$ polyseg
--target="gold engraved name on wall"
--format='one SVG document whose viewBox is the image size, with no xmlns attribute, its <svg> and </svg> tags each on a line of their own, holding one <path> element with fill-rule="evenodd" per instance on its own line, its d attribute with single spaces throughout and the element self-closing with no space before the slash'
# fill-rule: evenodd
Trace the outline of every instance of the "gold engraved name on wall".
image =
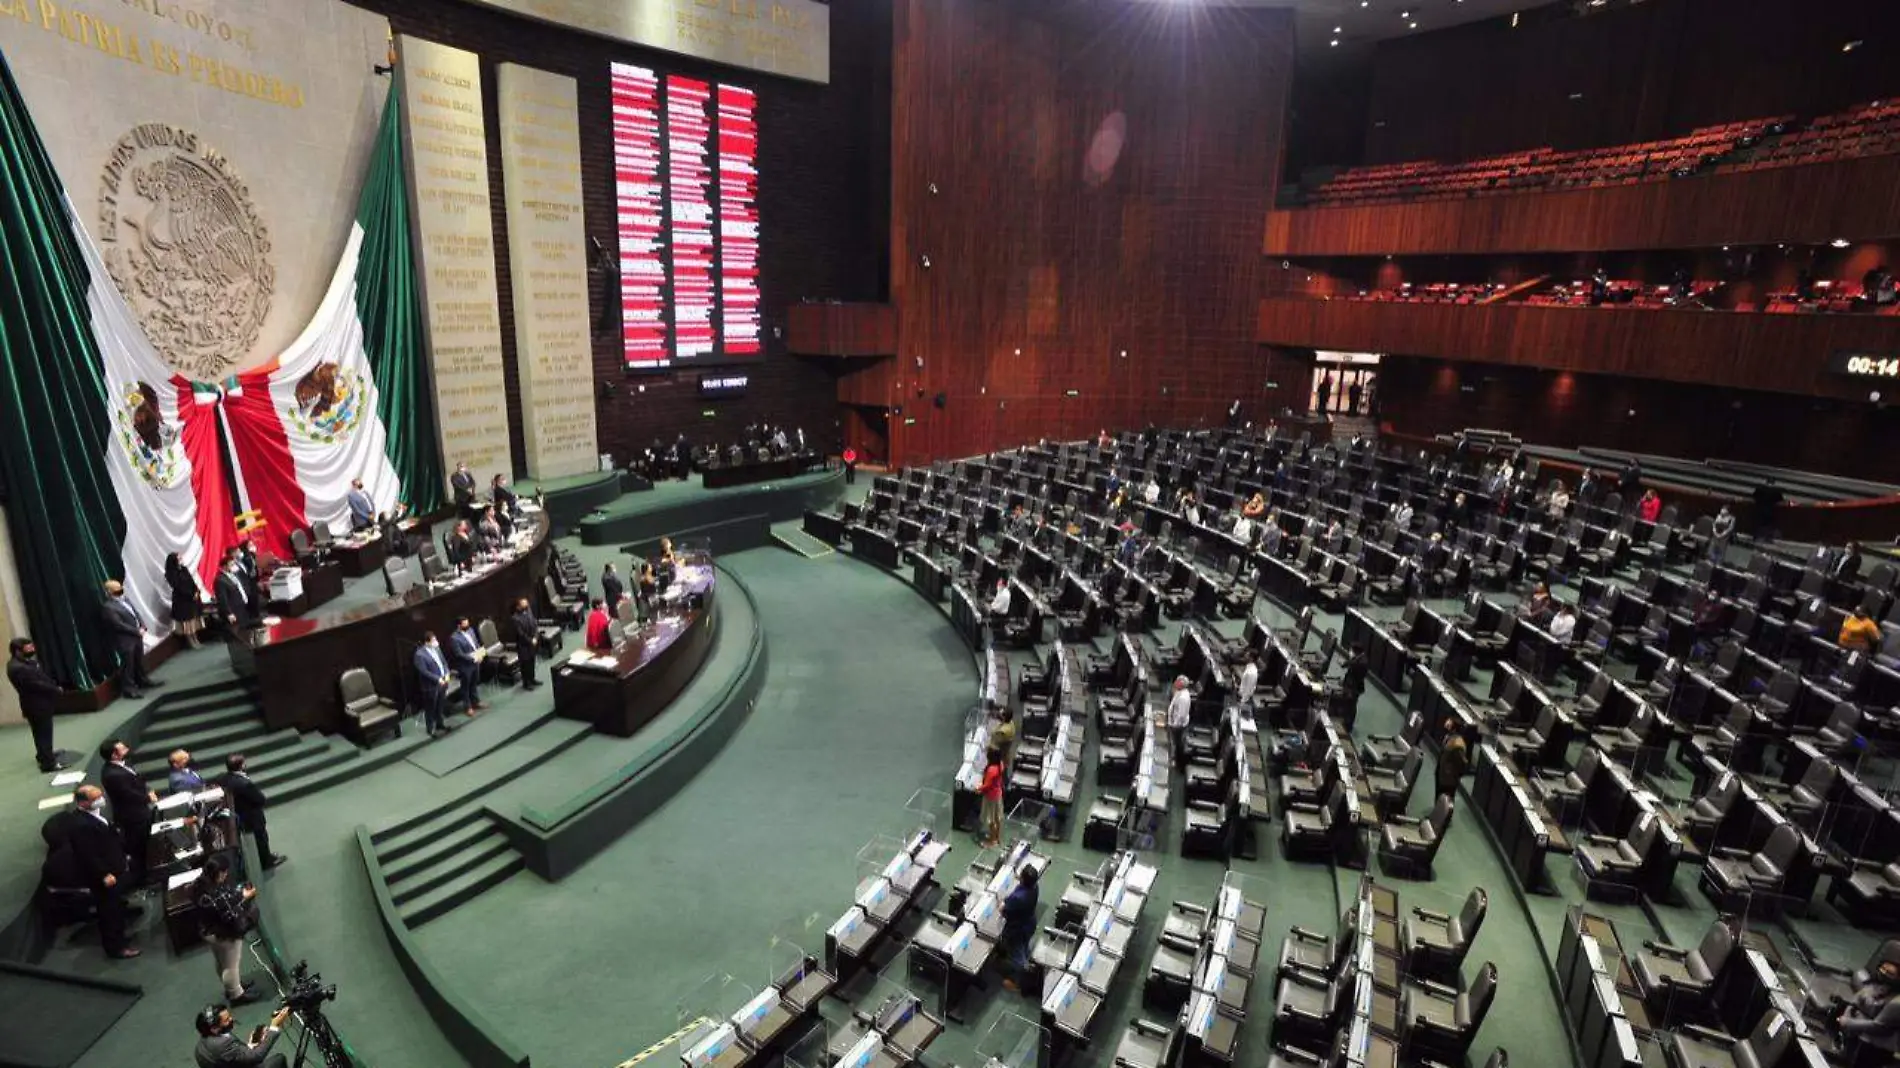
<svg viewBox="0 0 1900 1068">
<path fill-rule="evenodd" d="M 99 201 L 99 240 L 106 266 L 161 357 L 179 371 L 197 380 L 217 380 L 233 371 L 254 345 L 270 308 L 275 280 L 269 232 L 259 219 L 246 186 L 223 155 L 192 131 L 159 122 L 136 126 L 115 144 L 103 169 Z"/>
</svg>

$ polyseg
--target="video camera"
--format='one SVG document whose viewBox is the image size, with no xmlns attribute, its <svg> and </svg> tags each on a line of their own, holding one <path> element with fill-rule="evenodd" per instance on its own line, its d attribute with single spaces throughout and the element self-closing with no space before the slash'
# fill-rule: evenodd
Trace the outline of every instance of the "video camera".
<svg viewBox="0 0 1900 1068">
<path fill-rule="evenodd" d="M 336 1000 L 337 992 L 336 984 L 322 985 L 320 973 L 311 972 L 306 961 L 300 961 L 290 970 L 283 1000 L 285 1006 L 295 1012 L 302 1013 L 319 1011 L 323 1002 Z"/>
</svg>

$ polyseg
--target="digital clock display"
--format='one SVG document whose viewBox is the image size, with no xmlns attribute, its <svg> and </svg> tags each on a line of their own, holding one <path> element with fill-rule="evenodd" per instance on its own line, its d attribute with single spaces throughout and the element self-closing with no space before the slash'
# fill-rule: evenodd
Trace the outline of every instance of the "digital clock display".
<svg viewBox="0 0 1900 1068">
<path fill-rule="evenodd" d="M 1900 379 L 1900 354 L 1857 352 L 1837 352 L 1830 357 L 1829 370 L 1834 373 L 1856 378 Z"/>
</svg>

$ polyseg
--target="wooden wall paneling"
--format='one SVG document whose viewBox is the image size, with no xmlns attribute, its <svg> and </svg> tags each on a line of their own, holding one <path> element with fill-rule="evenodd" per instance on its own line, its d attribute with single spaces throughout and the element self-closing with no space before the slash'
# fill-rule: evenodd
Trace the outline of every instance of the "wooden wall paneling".
<svg viewBox="0 0 1900 1068">
<path fill-rule="evenodd" d="M 1900 431 L 1900 409 L 1866 402 L 1864 391 L 1856 399 L 1803 397 L 1703 385 L 1389 355 L 1382 363 L 1380 381 L 1381 419 L 1396 432 L 1427 436 L 1475 427 L 1508 431 L 1531 443 L 1564 447 L 1594 446 L 1693 458 L 1717 458 L 1891 481 L 1898 475 L 1889 444 Z"/>
<path fill-rule="evenodd" d="M 1254 322 L 1262 269 L 1257 241 L 1278 173 L 1292 46 L 1291 15 L 1281 11 L 1008 3 L 1003 0 L 901 0 L 895 5 L 892 104 L 891 297 L 900 315 L 898 357 L 887 372 L 867 369 L 840 383 L 841 400 L 904 407 L 890 429 L 894 463 L 961 455 L 1050 436 L 1092 433 L 1098 428 L 1217 421 L 1236 396 L 1255 410 L 1269 403 Z"/>
<path fill-rule="evenodd" d="M 1783 114 L 1812 115 L 1900 92 L 1895 30 L 1889 5 L 1872 0 L 1657 0 L 1590 12 L 1586 18 L 1526 16 L 1515 29 L 1506 18 L 1382 41 L 1373 54 L 1364 162 L 1427 158 L 1458 159 L 1543 146 L 1572 149 L 1659 139 L 1705 125 Z M 1841 49 L 1850 39 L 1864 42 L 1850 53 Z"/>
<path fill-rule="evenodd" d="M 897 342 L 897 320 L 894 307 L 887 304 L 826 302 L 794 304 L 787 309 L 786 347 L 789 352 L 808 355 L 855 357 L 889 356 L 895 353 Z"/>
<path fill-rule="evenodd" d="M 1690 248 L 1751 244 L 1817 244 L 1840 238 L 1867 240 L 1900 236 L 1900 154 L 1590 189 L 1522 193 L 1363 206 L 1283 209 L 1269 214 L 1263 250 L 1270 257 L 1296 256 L 1595 251 Z"/>
<path fill-rule="evenodd" d="M 1825 371 L 1825 358 L 1835 351 L 1900 351 L 1900 317 L 1552 307 L 1505 304 L 1474 306 L 1329 301 L 1293 297 L 1261 300 L 1259 340 L 1267 344 L 1398 354 L 1596 374 L 1607 374 L 1824 397 L 1861 396 L 1867 389 Z"/>
</svg>

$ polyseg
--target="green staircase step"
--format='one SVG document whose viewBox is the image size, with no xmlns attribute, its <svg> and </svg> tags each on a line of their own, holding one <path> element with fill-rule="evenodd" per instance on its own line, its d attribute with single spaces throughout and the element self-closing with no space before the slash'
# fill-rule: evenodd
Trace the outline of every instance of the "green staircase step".
<svg viewBox="0 0 1900 1068">
<path fill-rule="evenodd" d="M 405 924 L 412 929 L 418 928 L 438 918 L 519 872 L 525 870 L 525 861 L 504 839 L 494 848 L 431 887 L 428 891 L 412 897 L 400 905 L 400 913 Z"/>
<path fill-rule="evenodd" d="M 383 866 L 386 881 L 393 887 L 413 879 L 432 867 L 450 862 L 456 853 L 475 847 L 499 832 L 482 807 L 471 806 L 454 812 L 460 819 L 426 838 L 417 838 L 403 843 L 404 848 L 393 857 L 378 849 L 378 857 Z"/>
<path fill-rule="evenodd" d="M 804 532 L 801 519 L 772 523 L 770 529 L 773 540 L 781 546 L 808 559 L 814 559 L 833 554 L 834 550 L 829 544 Z"/>
</svg>

